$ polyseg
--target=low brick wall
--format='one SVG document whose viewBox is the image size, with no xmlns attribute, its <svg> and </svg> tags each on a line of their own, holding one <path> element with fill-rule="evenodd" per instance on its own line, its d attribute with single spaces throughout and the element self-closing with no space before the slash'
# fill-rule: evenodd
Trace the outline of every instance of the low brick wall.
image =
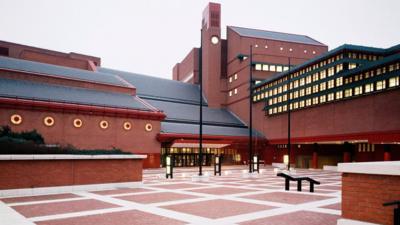
<svg viewBox="0 0 400 225">
<path fill-rule="evenodd" d="M 393 223 L 393 210 L 395 206 L 390 206 L 384 207 L 382 203 L 400 200 L 400 180 L 399 171 L 400 162 L 389 162 L 385 165 L 384 161 L 377 163 L 359 163 L 349 164 L 345 163 L 342 165 L 339 164 L 339 171 L 343 172 L 342 177 L 342 216 L 345 220 L 352 220 L 377 224 L 392 225 Z M 345 223 L 337 223 L 340 224 L 353 224 L 349 222 Z"/>
<path fill-rule="evenodd" d="M 56 159 L 12 159 L 8 160 L 3 158 L 0 162 L 0 190 L 11 189 L 31 188 L 76 185 L 81 185 L 107 183 L 129 182 L 142 181 L 143 158 L 124 158 L 120 156 L 114 158 L 111 156 L 99 156 L 91 157 L 85 156 L 82 158 L 69 158 L 64 156 L 64 159 L 60 158 Z"/>
</svg>

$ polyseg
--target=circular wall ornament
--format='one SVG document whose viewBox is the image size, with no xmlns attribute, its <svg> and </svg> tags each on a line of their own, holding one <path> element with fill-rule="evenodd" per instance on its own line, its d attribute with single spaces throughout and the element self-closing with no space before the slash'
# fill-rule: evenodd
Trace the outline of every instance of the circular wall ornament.
<svg viewBox="0 0 400 225">
<path fill-rule="evenodd" d="M 99 126 L 100 124 L 100 128 L 105 129 L 107 129 L 109 124 L 108 123 L 106 120 L 102 120 L 101 122 L 100 120 Z"/>
<path fill-rule="evenodd" d="M 215 45 L 219 43 L 219 37 L 217 36 L 212 36 L 211 39 L 211 43 Z"/>
<path fill-rule="evenodd" d="M 82 127 L 83 123 L 81 119 L 74 119 L 73 123 L 74 127 L 78 128 Z"/>
<path fill-rule="evenodd" d="M 124 122 L 123 126 L 124 130 L 128 130 L 127 131 L 131 129 L 132 127 L 131 123 L 129 122 Z"/>
<path fill-rule="evenodd" d="M 53 126 L 55 122 L 54 118 L 50 116 L 46 116 L 43 120 L 44 124 L 49 127 Z"/>
<path fill-rule="evenodd" d="M 153 128 L 151 124 L 149 123 L 148 122 L 145 126 L 145 130 L 149 132 L 152 131 Z"/>
<path fill-rule="evenodd" d="M 22 116 L 21 116 L 18 114 L 13 114 L 10 118 L 11 123 L 15 125 L 18 125 L 22 123 Z"/>
</svg>

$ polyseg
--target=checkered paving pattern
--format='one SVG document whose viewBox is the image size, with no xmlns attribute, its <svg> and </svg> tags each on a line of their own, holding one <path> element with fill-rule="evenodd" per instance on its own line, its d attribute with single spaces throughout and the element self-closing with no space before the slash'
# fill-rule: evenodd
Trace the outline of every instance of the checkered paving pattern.
<svg viewBox="0 0 400 225">
<path fill-rule="evenodd" d="M 284 179 L 276 176 L 272 167 L 263 167 L 259 174 L 249 176 L 245 166 L 224 166 L 222 176 L 213 176 L 212 167 L 203 168 L 205 176 L 209 177 L 208 181 L 192 181 L 192 176 L 197 174 L 197 168 L 174 168 L 174 179 L 165 179 L 164 169 L 152 169 L 144 171 L 143 184 L 139 187 L 87 192 L 83 191 L 54 195 L 17 197 L 0 199 L 1 202 L 24 218 L 28 223 L 46 225 L 83 224 L 109 225 L 128 224 L 208 224 L 265 224 L 278 225 L 283 224 L 306 225 L 335 225 L 341 214 L 341 180 L 340 173 L 317 170 L 296 170 L 296 175 L 307 175 L 321 182 L 321 185 L 316 185 L 314 193 L 310 193 L 308 185 L 303 183 L 303 192 L 297 192 L 296 182 L 292 184 L 289 191 L 284 191 Z"/>
</svg>

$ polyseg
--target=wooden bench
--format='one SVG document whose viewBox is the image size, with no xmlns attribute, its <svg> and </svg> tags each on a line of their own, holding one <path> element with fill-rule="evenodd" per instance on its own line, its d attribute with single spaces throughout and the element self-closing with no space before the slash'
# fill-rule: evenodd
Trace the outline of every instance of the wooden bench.
<svg viewBox="0 0 400 225">
<path fill-rule="evenodd" d="M 294 176 L 283 173 L 278 173 L 277 176 L 285 178 L 285 190 L 288 191 L 290 187 L 290 181 L 297 181 L 297 191 L 302 191 L 302 181 L 308 181 L 310 184 L 310 192 L 314 192 L 314 186 L 315 184 L 318 185 L 321 183 L 309 177 L 298 176 Z"/>
</svg>

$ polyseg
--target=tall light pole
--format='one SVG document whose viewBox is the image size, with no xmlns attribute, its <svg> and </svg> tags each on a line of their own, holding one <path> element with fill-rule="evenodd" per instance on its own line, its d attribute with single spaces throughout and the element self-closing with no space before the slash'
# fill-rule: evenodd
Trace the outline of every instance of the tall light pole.
<svg viewBox="0 0 400 225">
<path fill-rule="evenodd" d="M 249 157 L 249 173 L 252 173 L 252 164 L 253 140 L 252 135 L 253 137 L 252 130 L 252 92 L 253 86 L 252 69 L 252 45 L 250 45 L 250 52 L 249 59 L 250 63 L 249 84 Z"/>
<path fill-rule="evenodd" d="M 291 144 L 291 119 L 290 98 L 291 90 L 290 86 L 291 80 L 291 76 L 290 71 L 291 65 L 290 56 L 288 59 L 289 68 L 288 69 L 288 92 L 287 101 L 288 119 L 288 147 L 287 145 L 288 153 L 288 170 L 290 170 L 290 166 Z"/>
<path fill-rule="evenodd" d="M 203 89 L 202 70 L 202 38 L 203 40 L 202 33 L 202 28 L 201 31 L 201 43 L 199 51 L 199 78 L 200 88 L 199 101 L 200 105 L 199 110 L 200 110 L 199 115 L 199 158 L 199 176 L 202 176 L 202 169 L 203 157 L 202 152 L 203 132 L 202 128 L 203 122 L 203 100 L 202 95 Z"/>
</svg>

